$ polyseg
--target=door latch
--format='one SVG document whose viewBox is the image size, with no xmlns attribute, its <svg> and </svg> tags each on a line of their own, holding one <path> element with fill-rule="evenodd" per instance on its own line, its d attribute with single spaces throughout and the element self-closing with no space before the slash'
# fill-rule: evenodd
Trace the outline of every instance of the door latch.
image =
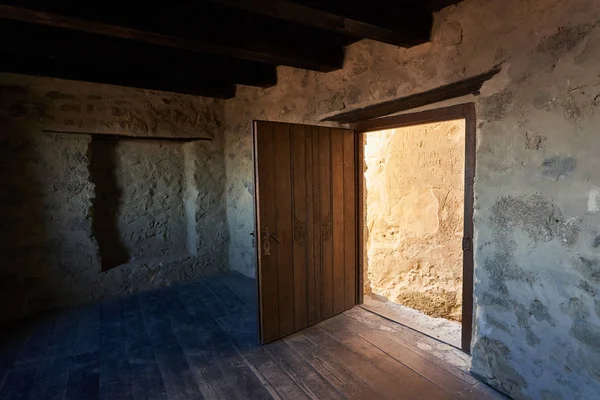
<svg viewBox="0 0 600 400">
<path fill-rule="evenodd" d="M 271 248 L 270 242 L 270 238 L 272 238 L 277 244 L 281 244 L 281 242 L 274 235 L 269 232 L 268 228 L 265 228 L 265 230 L 263 242 L 263 255 L 267 256 L 270 255 L 270 246 Z"/>
<path fill-rule="evenodd" d="M 281 244 L 281 243 L 276 237 L 276 236 L 269 232 L 268 228 L 265 228 L 265 238 L 269 238 L 267 237 L 273 238 L 273 241 L 274 239 L 276 243 Z"/>
<path fill-rule="evenodd" d="M 472 239 L 468 237 L 463 237 L 462 244 L 462 250 L 465 251 L 472 251 Z"/>
</svg>

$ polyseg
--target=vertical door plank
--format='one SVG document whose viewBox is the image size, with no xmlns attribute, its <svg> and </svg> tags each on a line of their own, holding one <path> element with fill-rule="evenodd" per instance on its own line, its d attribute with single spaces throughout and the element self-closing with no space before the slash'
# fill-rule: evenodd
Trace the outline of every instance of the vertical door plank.
<svg viewBox="0 0 600 400">
<path fill-rule="evenodd" d="M 344 251 L 345 283 L 345 310 L 352 308 L 356 302 L 356 202 L 356 189 L 355 146 L 354 131 L 344 130 L 343 135 L 344 201 Z"/>
<path fill-rule="evenodd" d="M 331 141 L 332 151 L 331 155 L 332 169 L 332 188 L 333 220 L 333 262 L 334 314 L 342 313 L 345 309 L 345 289 L 344 246 L 345 241 L 344 228 L 344 176 L 343 153 L 343 131 L 339 129 L 332 129 Z"/>
<path fill-rule="evenodd" d="M 334 311 L 333 300 L 334 296 L 333 271 L 333 240 L 332 233 L 333 227 L 332 204 L 331 157 L 331 128 L 320 128 L 319 137 L 319 174 L 320 216 L 322 235 L 321 244 L 321 263 L 323 290 L 322 289 L 323 318 L 328 318 L 334 315 Z"/>
<path fill-rule="evenodd" d="M 257 205 L 258 209 L 257 240 L 260 297 L 261 313 L 260 311 L 262 342 L 269 342 L 280 338 L 279 332 L 278 277 L 276 254 L 271 251 L 269 256 L 264 250 L 264 237 L 265 227 L 271 227 L 271 229 L 276 226 L 275 201 L 275 189 L 274 160 L 274 143 L 273 139 L 274 129 L 274 124 L 266 122 L 256 122 L 256 130 L 255 155 L 257 159 L 257 169 L 256 173 L 258 188 Z"/>
<path fill-rule="evenodd" d="M 294 125 L 290 127 L 292 162 L 293 204 L 294 242 L 293 246 L 293 258 L 295 321 L 295 329 L 300 330 L 306 327 L 308 319 L 307 315 L 307 277 L 306 258 L 305 229 L 307 217 L 306 204 L 306 144 L 305 140 L 304 127 L 299 125 Z"/>
<path fill-rule="evenodd" d="M 306 225 L 307 276 L 308 282 L 307 288 L 308 312 L 308 324 L 311 325 L 317 322 L 315 312 L 317 305 L 315 302 L 316 297 L 315 294 L 316 279 L 315 268 L 315 253 L 314 249 L 315 245 L 314 236 L 314 201 L 313 203 L 315 184 L 314 186 L 313 165 L 313 151 L 312 140 L 313 136 L 312 127 L 306 125 L 305 129 L 306 151 L 306 186 L 307 190 L 306 195 L 307 212 Z"/>
<path fill-rule="evenodd" d="M 318 127 L 313 127 L 312 132 L 313 164 L 312 162 L 313 178 L 313 216 L 314 226 L 313 230 L 314 266 L 315 285 L 314 294 L 315 309 L 314 313 L 315 322 L 323 320 L 323 284 L 322 261 L 321 252 L 322 254 L 322 220 L 320 214 L 320 180 L 319 147 L 320 143 L 319 136 L 322 130 Z"/>
<path fill-rule="evenodd" d="M 364 154 L 364 132 L 356 131 L 355 143 L 356 149 L 356 163 L 357 183 L 356 187 L 357 205 L 357 210 L 356 215 L 358 219 L 357 224 L 357 271 L 358 275 L 356 288 L 357 292 L 357 304 L 363 304 L 364 298 L 365 252 L 365 216 L 366 212 L 365 205 L 365 184 L 364 167 L 365 163 Z"/>
<path fill-rule="evenodd" d="M 295 332 L 294 305 L 293 245 L 292 199 L 290 145 L 289 124 L 276 124 L 274 130 L 274 146 L 275 202 L 273 206 L 276 213 L 276 226 L 268 227 L 276 238 L 271 238 L 270 242 L 272 255 L 277 257 L 279 309 L 279 324 L 280 336 L 285 336 Z"/>
</svg>

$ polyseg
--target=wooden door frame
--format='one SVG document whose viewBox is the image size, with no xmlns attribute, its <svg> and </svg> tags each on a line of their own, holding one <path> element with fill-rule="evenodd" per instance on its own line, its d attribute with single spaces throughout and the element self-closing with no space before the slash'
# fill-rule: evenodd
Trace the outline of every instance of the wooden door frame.
<svg viewBox="0 0 600 400">
<path fill-rule="evenodd" d="M 262 295 L 260 283 L 261 253 L 260 255 L 259 237 L 260 233 L 259 224 L 260 211 L 259 186 L 259 175 L 257 151 L 258 145 L 258 120 L 253 120 L 252 125 L 253 164 L 254 196 L 254 232 L 251 233 L 256 256 L 255 275 L 257 309 L 258 317 L 258 331 L 259 341 L 263 343 L 263 329 L 262 331 L 263 321 L 262 303 L 261 299 Z"/>
<path fill-rule="evenodd" d="M 463 256 L 462 313 L 461 348 L 465 353 L 470 354 L 470 348 L 473 326 L 473 273 L 474 269 L 473 248 L 473 240 L 474 182 L 476 159 L 476 121 L 475 106 L 472 102 L 447 107 L 375 119 L 359 122 L 354 126 L 357 145 L 356 149 L 357 163 L 357 218 L 358 224 L 357 233 L 357 257 L 357 304 L 363 304 L 364 264 L 364 219 L 365 215 L 364 204 L 364 136 L 366 132 L 412 126 L 428 123 L 439 122 L 460 119 L 465 119 L 465 142 L 464 211 Z"/>
</svg>

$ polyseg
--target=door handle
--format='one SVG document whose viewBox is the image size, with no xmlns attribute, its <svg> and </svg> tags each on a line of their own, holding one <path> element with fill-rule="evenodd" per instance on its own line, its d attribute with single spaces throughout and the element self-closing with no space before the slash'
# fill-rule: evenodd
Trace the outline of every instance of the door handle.
<svg viewBox="0 0 600 400">
<path fill-rule="evenodd" d="M 276 243 L 281 244 L 281 243 L 277 238 L 276 236 L 269 232 L 268 228 L 265 228 L 265 239 L 271 237 Z"/>
<path fill-rule="evenodd" d="M 270 250 L 270 240 L 268 239 L 272 238 L 277 244 L 281 244 L 281 242 L 274 235 L 269 232 L 268 228 L 265 228 L 264 238 L 263 243 L 263 255 L 267 256 L 271 255 Z"/>
<path fill-rule="evenodd" d="M 268 236 L 272 238 L 277 244 L 281 244 L 281 243 L 277 238 L 277 237 L 272 234 L 268 234 Z"/>
</svg>

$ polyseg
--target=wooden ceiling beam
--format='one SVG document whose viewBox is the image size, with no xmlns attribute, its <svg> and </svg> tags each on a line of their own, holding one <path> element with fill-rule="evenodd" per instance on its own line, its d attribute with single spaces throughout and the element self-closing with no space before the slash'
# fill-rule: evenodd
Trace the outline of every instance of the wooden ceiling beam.
<svg viewBox="0 0 600 400">
<path fill-rule="evenodd" d="M 180 50 L 167 47 L 151 45 L 122 39 L 84 33 L 73 34 L 72 31 L 44 26 L 11 21 L 0 21 L 0 37 L 16 39 L 0 41 L 0 50 L 5 54 L 14 54 L 42 58 L 46 57 L 64 59 L 80 58 L 102 64 L 109 62 L 112 68 L 121 65 L 132 69 L 160 71 L 169 75 L 195 75 L 212 79 L 216 77 L 226 79 L 228 83 L 262 87 L 274 86 L 277 81 L 277 71 L 275 66 L 256 62 L 222 57 Z"/>
<path fill-rule="evenodd" d="M 209 77 L 202 78 L 197 74 L 183 74 L 179 71 L 165 71 L 147 68 L 142 70 L 117 63 L 97 62 L 100 60 L 85 60 L 79 57 L 28 55 L 9 53 L 0 50 L 0 71 L 4 72 L 97 83 L 186 94 L 198 96 L 225 99 L 234 98 L 236 91 L 236 87 L 233 83 Z"/>
<path fill-rule="evenodd" d="M 14 39 L 0 41 L 0 71 L 13 73 L 99 83 L 225 99 L 235 96 L 235 81 L 230 80 L 237 71 L 230 66 L 227 74 L 220 73 L 220 69 L 227 66 L 209 59 L 192 57 L 186 62 L 180 51 L 130 42 L 125 40 L 86 34 L 74 35 L 68 31 L 10 21 L 0 21 L 0 37 Z M 260 83 L 269 82 L 273 77 L 269 76 Z M 238 76 L 238 81 L 245 76 Z M 249 74 L 246 79 L 253 78 Z"/>
<path fill-rule="evenodd" d="M 359 21 L 366 24 L 390 31 L 400 33 L 411 40 L 403 46 L 417 45 L 429 41 L 433 22 L 433 15 L 431 10 L 423 4 L 423 0 L 398 0 L 394 1 L 384 0 L 354 1 L 342 0 L 289 0 L 306 7 L 339 16 L 349 20 Z"/>
<path fill-rule="evenodd" d="M 55 4 L 36 1 L 22 2 L 3 1 L 0 5 L 0 18 L 114 37 L 188 51 L 199 52 L 277 65 L 283 65 L 325 72 L 341 68 L 344 60 L 344 46 L 339 37 L 332 37 L 330 41 L 325 35 L 317 40 L 315 33 L 297 26 L 290 26 L 282 21 L 271 21 L 267 19 L 253 21 L 252 15 L 231 15 L 209 4 L 207 9 L 200 3 L 181 8 L 174 7 L 167 9 L 176 14 L 168 15 L 166 10 L 155 9 L 149 4 L 142 15 L 138 9 L 124 7 L 117 11 L 85 5 L 75 3 L 64 5 L 64 10 Z M 26 3 L 29 8 L 11 4 Z M 269 24 L 274 24 L 273 29 L 269 29 Z M 79 14 L 87 16 L 80 19 Z"/>
<path fill-rule="evenodd" d="M 398 24 L 393 28 L 383 26 L 311 7 L 291 1 L 283 0 L 208 0 L 215 3 L 274 18 L 302 24 L 323 30 L 336 32 L 362 39 L 366 38 L 403 47 L 421 44 L 428 41 L 432 25 L 432 18 L 429 12 L 418 8 L 413 8 L 407 12 L 397 15 Z"/>
<path fill-rule="evenodd" d="M 427 0 L 425 3 L 427 7 L 433 11 L 438 11 L 449 6 L 456 4 L 461 2 L 463 0 Z"/>
</svg>

